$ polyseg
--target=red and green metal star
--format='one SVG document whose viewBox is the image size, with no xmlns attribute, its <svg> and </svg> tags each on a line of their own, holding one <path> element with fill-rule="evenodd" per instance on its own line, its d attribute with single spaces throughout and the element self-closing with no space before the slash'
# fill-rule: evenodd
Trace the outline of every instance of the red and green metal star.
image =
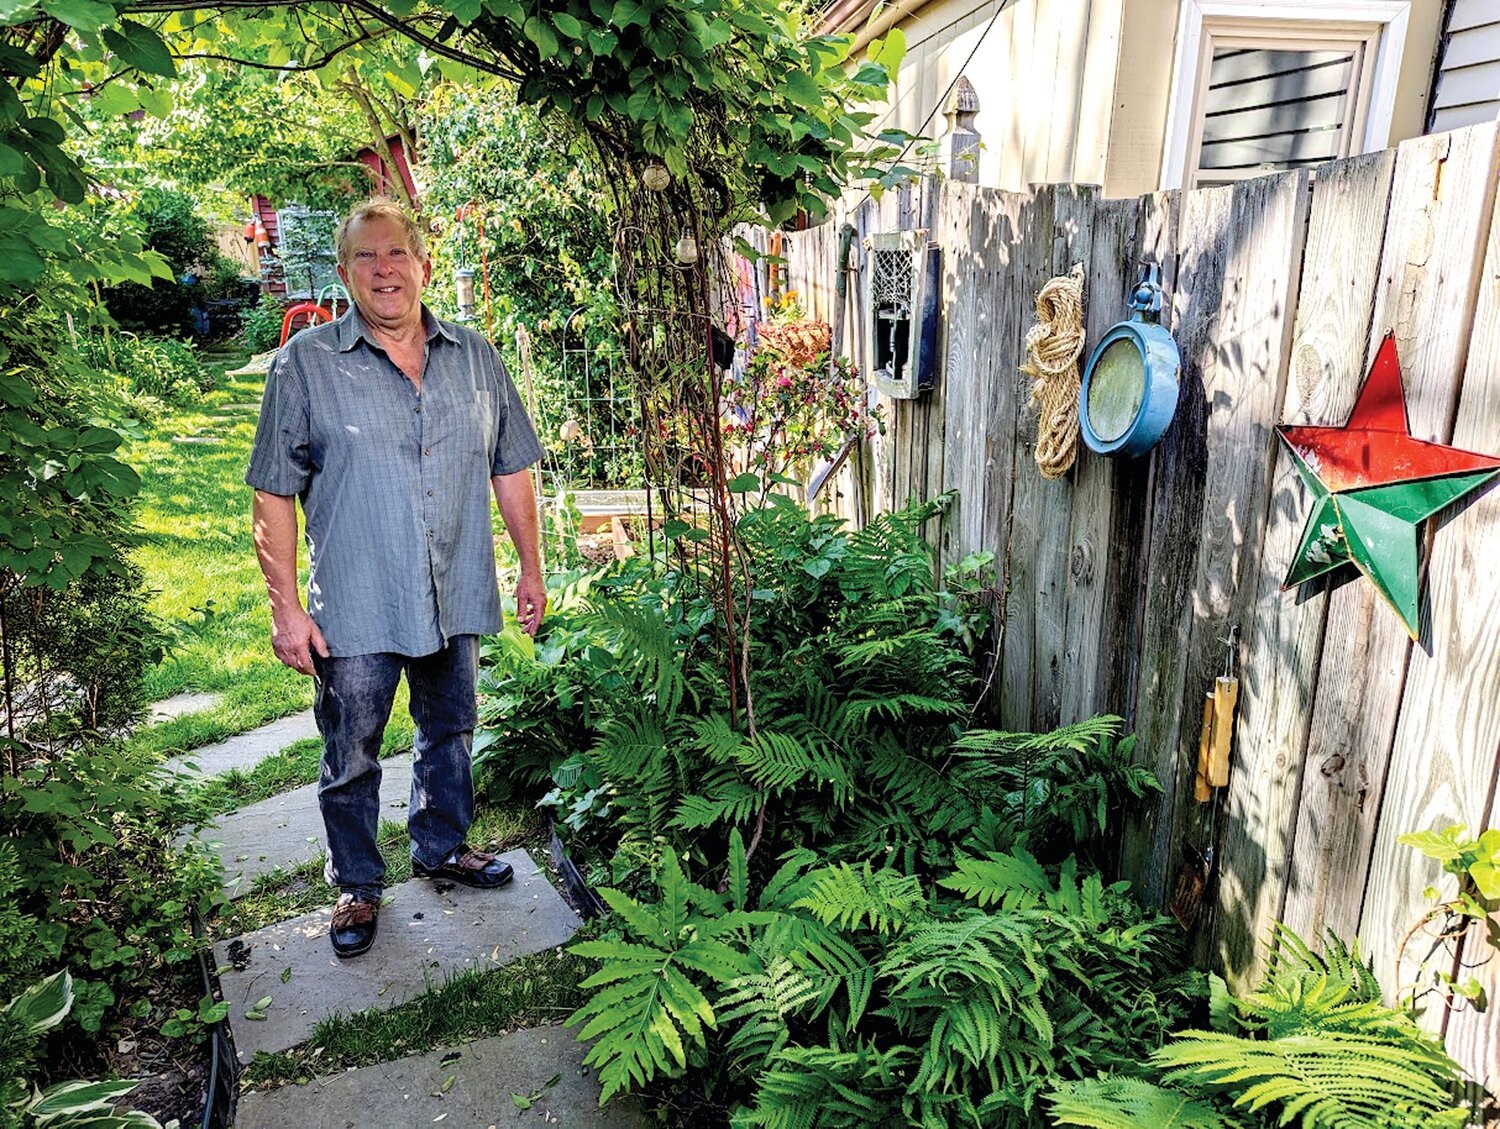
<svg viewBox="0 0 1500 1129">
<path fill-rule="evenodd" d="M 1419 636 L 1418 524 L 1500 474 L 1500 459 L 1411 437 L 1395 344 L 1389 332 L 1380 346 L 1369 376 L 1344 427 L 1281 425 L 1277 430 L 1315 501 L 1282 589 L 1294 587 L 1346 562 L 1353 562 L 1393 607 L 1414 639 Z"/>
</svg>

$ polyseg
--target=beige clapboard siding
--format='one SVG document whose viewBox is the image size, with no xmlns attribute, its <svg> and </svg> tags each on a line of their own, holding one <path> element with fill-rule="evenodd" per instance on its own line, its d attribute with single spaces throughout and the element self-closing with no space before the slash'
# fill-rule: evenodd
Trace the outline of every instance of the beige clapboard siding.
<svg viewBox="0 0 1500 1129">
<path fill-rule="evenodd" d="M 1500 114 L 1500 0 L 1459 0 L 1452 9 L 1433 99 L 1432 130 L 1438 132 L 1494 119 Z"/>
<path fill-rule="evenodd" d="M 1104 177 L 1124 0 L 934 0 L 899 22 L 909 47 L 888 106 L 879 110 L 881 127 L 890 126 L 936 138 L 947 128 L 940 101 L 960 72 L 972 82 L 981 107 L 976 123 L 985 144 L 979 159 L 979 182 L 1019 191 L 1032 183 L 1058 182 L 1101 183 Z"/>
<path fill-rule="evenodd" d="M 1493 122 L 1384 151 L 1223 187 L 1115 200 L 1069 185 L 1015 193 L 955 183 L 867 204 L 849 215 L 861 232 L 928 223 L 943 243 L 945 311 L 937 392 L 928 398 L 888 405 L 887 432 L 864 451 L 861 493 L 879 509 L 950 488 L 962 496 L 939 536 L 943 564 L 980 549 L 996 553 L 1005 598 L 990 705 L 1002 727 L 1046 726 L 1105 711 L 1122 714 L 1166 791 L 1124 830 L 1121 870 L 1150 902 L 1169 898 L 1183 845 L 1208 842 L 1210 808 L 1191 797 L 1200 703 L 1222 661 L 1228 627 L 1240 627 L 1241 703 L 1232 773 L 1216 822 L 1220 881 L 1207 900 L 1193 951 L 1244 987 L 1264 968 L 1271 923 L 1283 918 L 1316 945 L 1322 927 L 1361 938 L 1389 989 L 1399 940 L 1439 873 L 1396 841 L 1401 832 L 1463 822 L 1476 831 L 1499 818 L 1500 634 L 1500 489 L 1444 514 L 1429 542 L 1427 633 L 1415 647 L 1367 582 L 1333 574 L 1291 593 L 1278 588 L 1305 514 L 1306 499 L 1272 433 L 1276 422 L 1341 423 L 1387 326 L 1395 330 L 1414 433 L 1500 455 L 1500 230 L 1494 199 L 1500 152 Z M 1078 260 L 1086 265 L 1090 341 L 1123 311 L 1121 290 L 1144 255 L 1161 263 L 1170 306 L 1164 318 L 1183 346 L 1183 386 L 1177 420 L 1151 456 L 1125 463 L 1082 452 L 1066 479 L 1043 483 L 1031 459 L 1036 426 L 1017 367 L 1037 287 Z M 1470 1072 L 1494 1082 L 1499 1012 L 1433 1010 L 1429 1019 Z M 829 234 L 792 236 L 793 285 L 832 273 Z M 1480 976 L 1500 997 L 1500 964 L 1472 937 L 1445 967 Z"/>
</svg>

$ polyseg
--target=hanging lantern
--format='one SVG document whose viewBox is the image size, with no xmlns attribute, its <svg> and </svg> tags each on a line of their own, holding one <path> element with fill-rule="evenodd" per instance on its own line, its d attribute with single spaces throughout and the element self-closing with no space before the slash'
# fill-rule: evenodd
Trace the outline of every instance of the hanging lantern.
<svg viewBox="0 0 1500 1129">
<path fill-rule="evenodd" d="M 474 270 L 467 268 L 455 268 L 453 276 L 458 311 L 457 320 L 463 322 L 474 320 L 476 312 Z"/>
<path fill-rule="evenodd" d="M 664 164 L 658 161 L 652 161 L 645 166 L 641 178 L 644 187 L 653 192 L 660 192 L 665 190 L 671 181 L 671 174 Z"/>
<path fill-rule="evenodd" d="M 685 268 L 691 267 L 697 263 L 699 256 L 698 244 L 691 231 L 685 229 L 674 247 L 675 256 L 679 265 Z"/>
<path fill-rule="evenodd" d="M 1135 312 L 1130 320 L 1115 323 L 1104 335 L 1090 356 L 1080 390 L 1079 411 L 1080 430 L 1088 447 L 1097 454 L 1133 457 L 1146 453 L 1159 442 L 1175 415 L 1179 392 L 1180 352 L 1169 331 L 1156 323 L 1164 300 L 1156 263 L 1145 266 L 1127 304 Z"/>
</svg>

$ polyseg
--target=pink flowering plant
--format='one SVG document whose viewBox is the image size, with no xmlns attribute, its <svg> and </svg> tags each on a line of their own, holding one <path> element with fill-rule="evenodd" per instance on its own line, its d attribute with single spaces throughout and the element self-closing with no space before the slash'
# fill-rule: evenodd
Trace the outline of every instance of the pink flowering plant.
<svg viewBox="0 0 1500 1129">
<path fill-rule="evenodd" d="M 849 439 L 881 426 L 879 409 L 867 406 L 862 376 L 847 358 L 837 357 L 830 368 L 830 328 L 826 322 L 801 319 L 761 326 L 757 348 L 742 378 L 725 384 L 723 422 L 725 444 L 742 471 L 788 476 L 805 483 L 815 462 L 832 458 Z"/>
</svg>

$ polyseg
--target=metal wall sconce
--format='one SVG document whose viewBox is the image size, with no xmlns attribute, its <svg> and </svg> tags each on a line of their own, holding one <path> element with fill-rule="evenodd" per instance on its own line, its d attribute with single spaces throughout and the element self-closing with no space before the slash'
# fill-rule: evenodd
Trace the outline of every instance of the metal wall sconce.
<svg viewBox="0 0 1500 1129">
<path fill-rule="evenodd" d="M 1157 264 L 1146 264 L 1127 304 L 1135 312 L 1129 320 L 1117 322 L 1107 330 L 1089 358 L 1080 391 L 1079 415 L 1080 429 L 1087 447 L 1097 454 L 1132 457 L 1146 453 L 1159 442 L 1174 417 L 1179 397 L 1180 353 L 1172 334 L 1157 322 L 1164 301 Z"/>
</svg>

